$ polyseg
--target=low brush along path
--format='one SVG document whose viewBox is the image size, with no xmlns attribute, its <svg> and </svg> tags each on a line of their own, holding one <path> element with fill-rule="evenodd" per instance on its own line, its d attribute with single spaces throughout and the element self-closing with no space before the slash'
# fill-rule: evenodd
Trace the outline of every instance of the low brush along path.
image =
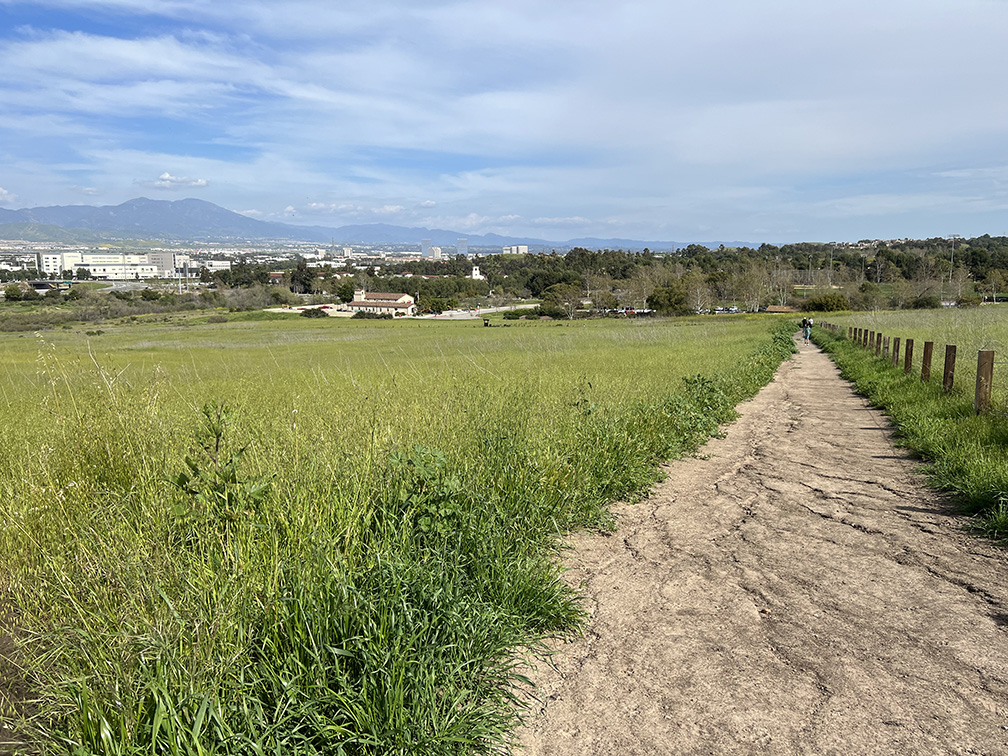
<svg viewBox="0 0 1008 756">
<path fill-rule="evenodd" d="M 590 616 L 584 637 L 558 646 L 551 667 L 541 663 L 531 676 L 539 687 L 526 725 L 517 734 L 522 755 L 607 754 L 1008 754 L 1008 574 L 1005 551 L 965 532 L 953 505 L 923 485 L 918 462 L 894 447 L 886 418 L 855 393 L 824 353 L 799 343 L 799 352 L 755 398 L 739 407 L 740 418 L 694 457 L 669 464 L 666 478 L 643 502 L 617 507 L 618 530 L 610 535 L 576 533 L 565 556 L 570 581 L 582 589 Z"/>
</svg>

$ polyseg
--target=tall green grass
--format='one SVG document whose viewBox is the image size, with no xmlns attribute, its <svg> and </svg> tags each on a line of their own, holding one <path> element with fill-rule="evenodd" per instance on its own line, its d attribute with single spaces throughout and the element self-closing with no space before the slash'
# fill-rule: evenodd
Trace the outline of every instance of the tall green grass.
<svg viewBox="0 0 1008 756">
<path fill-rule="evenodd" d="M 994 350 L 996 357 L 993 400 L 1001 409 L 1008 410 L 1008 305 L 998 304 L 968 309 L 950 308 L 933 310 L 889 311 L 868 312 L 826 316 L 827 320 L 842 326 L 846 332 L 847 326 L 861 327 L 871 331 L 880 332 L 889 337 L 900 337 L 903 345 L 908 337 L 915 342 L 913 358 L 914 370 L 920 374 L 924 342 L 934 342 L 933 371 L 940 371 L 943 365 L 945 345 L 957 345 L 956 383 L 963 392 L 973 392 L 975 384 L 978 350 Z"/>
<path fill-rule="evenodd" d="M 606 525 L 606 505 L 655 481 L 657 462 L 692 450 L 733 415 L 734 405 L 764 384 L 792 347 L 788 325 L 771 334 L 766 320 L 741 319 L 535 325 L 496 330 L 451 323 L 264 322 L 110 327 L 96 339 L 70 332 L 30 338 L 5 337 L 0 352 L 0 441 L 9 458 L 0 473 L 0 597 L 12 610 L 25 674 L 38 699 L 29 722 L 14 722 L 43 751 L 112 754 L 238 753 L 451 754 L 507 751 L 525 683 L 518 670 L 524 654 L 548 637 L 576 631 L 582 616 L 576 597 L 560 578 L 558 537 L 571 528 Z"/>
<path fill-rule="evenodd" d="M 972 391 L 959 390 L 947 395 L 943 393 L 940 363 L 936 358 L 937 367 L 930 382 L 922 382 L 919 372 L 905 375 L 902 360 L 899 367 L 893 367 L 890 360 L 880 357 L 845 338 L 845 334 L 837 335 L 823 329 L 814 329 L 814 339 L 835 361 L 844 377 L 854 383 L 859 391 L 889 415 L 897 430 L 899 443 L 917 453 L 928 462 L 928 471 L 932 485 L 953 495 L 967 511 L 976 514 L 977 524 L 991 536 L 1002 540 L 1008 537 L 1008 417 L 1002 410 L 979 416 L 974 411 Z"/>
</svg>

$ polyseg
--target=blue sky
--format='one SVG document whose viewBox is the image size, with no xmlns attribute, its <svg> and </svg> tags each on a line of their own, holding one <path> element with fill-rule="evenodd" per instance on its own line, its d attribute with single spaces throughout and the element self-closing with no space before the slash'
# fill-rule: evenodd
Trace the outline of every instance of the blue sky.
<svg viewBox="0 0 1008 756">
<path fill-rule="evenodd" d="M 58 204 L 116 204 L 139 195 L 163 200 L 196 196 L 257 218 L 331 226 L 377 222 L 561 239 L 586 236 L 685 241 L 706 240 L 783 241 L 1008 234 L 1008 0 L 712 0 L 408 2 L 373 0 L 350 9 L 337 2 L 240 0 L 0 0 L 0 206 L 11 208 Z"/>
</svg>

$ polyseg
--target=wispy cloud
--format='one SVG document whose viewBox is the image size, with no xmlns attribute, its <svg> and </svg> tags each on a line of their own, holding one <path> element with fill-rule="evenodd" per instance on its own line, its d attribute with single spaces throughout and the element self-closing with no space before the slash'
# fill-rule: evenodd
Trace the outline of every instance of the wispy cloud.
<svg viewBox="0 0 1008 756">
<path fill-rule="evenodd" d="M 11 204 L 17 201 L 17 196 L 12 193 L 1 187 L 0 188 L 0 204 Z"/>
<path fill-rule="evenodd" d="M 951 227 L 955 213 L 977 226 L 988 221 L 976 207 L 998 205 L 1008 151 L 1007 17 L 1001 4 L 978 0 L 923 4 L 916 0 L 825 0 L 815 3 L 783 0 L 770 6 L 739 0 L 694 4 L 644 0 L 535 3 L 530 0 L 380 0 L 357 6 L 294 0 L 280 4 L 263 0 L 0 0 L 10 24 L 0 31 L 0 150 L 7 192 L 43 204 L 79 200 L 84 187 L 121 202 L 142 188 L 189 191 L 228 207 L 254 207 L 265 217 L 305 222 L 386 222 L 546 236 L 621 234 L 672 238 L 714 229 L 742 239 L 749 233 L 862 238 L 865 226 L 903 236 Z"/>
</svg>

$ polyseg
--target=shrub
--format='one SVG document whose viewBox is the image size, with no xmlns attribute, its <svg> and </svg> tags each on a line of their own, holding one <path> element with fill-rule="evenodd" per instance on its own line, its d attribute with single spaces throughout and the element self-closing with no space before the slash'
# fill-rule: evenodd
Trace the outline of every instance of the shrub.
<svg viewBox="0 0 1008 756">
<path fill-rule="evenodd" d="M 309 308 L 304 310 L 299 314 L 303 317 L 312 318 L 324 318 L 328 317 L 326 311 L 320 308 Z"/>
<path fill-rule="evenodd" d="M 847 310 L 851 309 L 850 304 L 844 295 L 836 293 L 830 293 L 819 295 L 805 301 L 803 306 L 803 310 L 817 312 L 834 312 Z"/>
<path fill-rule="evenodd" d="M 392 320 L 393 318 L 392 314 L 385 313 L 381 314 L 361 311 L 357 311 L 352 317 L 352 319 L 373 319 Z"/>
<path fill-rule="evenodd" d="M 915 298 L 907 303 L 906 309 L 937 309 L 941 307 L 941 301 L 938 296 L 930 295 L 923 295 Z"/>
</svg>

